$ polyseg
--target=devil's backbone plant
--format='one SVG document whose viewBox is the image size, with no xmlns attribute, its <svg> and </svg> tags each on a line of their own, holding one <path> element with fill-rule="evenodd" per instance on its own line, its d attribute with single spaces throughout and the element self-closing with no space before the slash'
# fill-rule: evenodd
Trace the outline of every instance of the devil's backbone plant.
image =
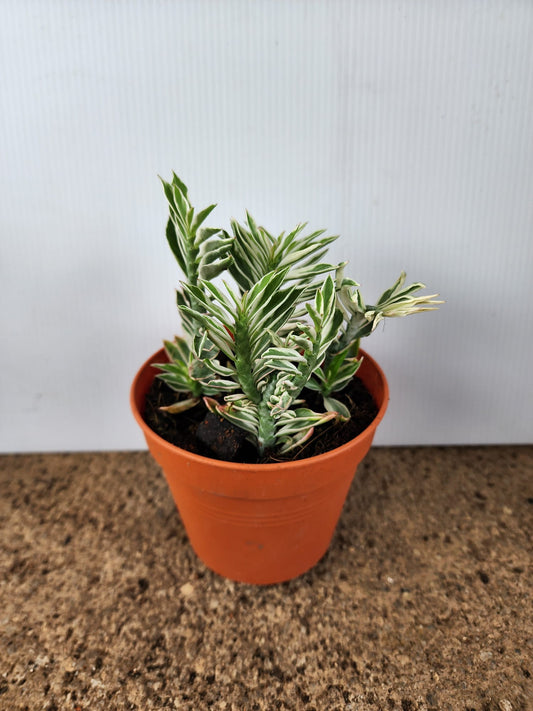
<svg viewBox="0 0 533 711">
<path fill-rule="evenodd" d="M 179 395 L 176 403 L 163 409 L 175 414 L 204 402 L 207 408 L 245 431 L 261 455 L 268 451 L 284 454 L 307 440 L 317 426 L 331 420 L 348 420 L 350 412 L 337 396 L 352 379 L 362 362 L 358 354 L 360 339 L 371 334 L 382 319 L 434 309 L 439 302 L 432 296 L 415 295 L 425 286 L 418 282 L 405 287 L 405 274 L 372 305 L 365 304 L 357 283 L 344 277 L 345 263 L 334 265 L 325 261 L 329 244 L 335 239 L 323 230 L 307 233 L 305 224 L 274 237 L 247 213 L 245 224 L 231 221 L 231 232 L 202 226 L 215 204 L 197 213 L 190 203 L 186 186 L 174 173 L 171 183 L 162 181 L 170 210 L 165 236 L 185 278 L 176 296 L 185 335 L 164 342 L 168 363 L 158 364 L 159 377 Z M 305 405 L 304 389 L 320 392 L 324 410 L 317 412 Z M 232 278 L 231 283 L 219 278 L 226 271 Z"/>
</svg>

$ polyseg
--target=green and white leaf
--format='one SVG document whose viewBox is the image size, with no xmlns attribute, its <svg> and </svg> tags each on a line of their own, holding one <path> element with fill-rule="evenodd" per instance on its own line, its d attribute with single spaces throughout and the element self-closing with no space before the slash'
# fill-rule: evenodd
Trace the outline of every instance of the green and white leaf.
<svg viewBox="0 0 533 711">
<path fill-rule="evenodd" d="M 174 174 L 171 182 L 161 181 L 170 207 L 166 232 L 167 240 L 185 278 L 176 298 L 187 338 L 164 343 L 169 363 L 159 364 L 159 377 L 185 397 L 166 409 L 171 413 L 195 406 L 202 397 L 207 407 L 246 431 L 261 452 L 270 449 L 286 452 L 303 443 L 312 435 L 315 427 L 333 419 L 344 420 L 350 416 L 349 410 L 334 394 L 342 391 L 355 375 L 361 363 L 358 352 L 360 338 L 370 335 L 383 318 L 401 316 L 437 308 L 436 294 L 425 296 L 418 293 L 425 286 L 418 282 L 406 287 L 403 272 L 393 286 L 382 294 L 375 305 L 366 305 L 357 282 L 344 277 L 345 262 L 335 266 L 327 262 L 327 249 L 334 238 L 321 230 L 305 234 L 306 224 L 301 224 L 290 232 L 274 236 L 256 222 L 248 212 L 244 224 L 231 221 L 231 233 L 203 226 L 216 205 L 210 205 L 196 213 L 190 202 L 186 185 Z M 305 387 L 319 391 L 324 399 L 325 412 L 315 412 L 306 407 L 301 395 Z M 212 282 L 227 270 L 237 284 L 233 287 L 225 282 L 221 288 Z"/>
<path fill-rule="evenodd" d="M 226 383 L 220 382 L 213 371 L 213 365 L 216 361 L 217 350 L 204 334 L 196 336 L 191 347 L 183 338 L 177 337 L 172 341 L 164 341 L 165 351 L 169 359 L 168 363 L 154 364 L 161 372 L 156 376 L 177 392 L 192 394 L 191 401 L 205 395 L 216 395 L 222 388 L 226 391 L 238 389 L 238 385 L 234 382 L 232 387 L 225 387 Z M 166 409 L 171 412 L 178 412 L 187 408 L 182 400 Z"/>
<path fill-rule="evenodd" d="M 307 385 L 310 389 L 320 391 L 325 397 L 328 396 L 333 392 L 338 392 L 344 389 L 357 372 L 363 360 L 356 357 L 357 349 L 353 343 L 342 351 L 331 354 L 314 370 L 313 375 Z"/>
<path fill-rule="evenodd" d="M 232 259 L 231 252 L 233 238 L 227 235 L 218 236 L 222 231 L 218 228 L 206 228 L 200 227 L 216 206 L 210 205 L 196 214 L 189 200 L 187 188 L 177 175 L 173 174 L 172 182 L 167 182 L 161 179 L 166 197 L 169 204 L 169 217 L 166 230 L 167 241 L 188 284 L 197 285 L 200 279 L 212 279 L 218 276 L 229 267 Z M 184 312 L 185 317 L 183 321 L 184 328 L 189 335 L 194 335 L 197 325 L 191 315 Z M 177 303 L 195 309 L 194 300 L 188 303 L 185 297 L 178 292 Z"/>
<path fill-rule="evenodd" d="M 204 402 L 210 411 L 221 416 L 233 424 L 253 435 L 255 441 L 257 441 L 259 422 L 257 412 L 257 407 L 254 403 L 240 395 L 238 399 L 232 400 L 227 398 L 225 404 L 221 404 L 216 400 L 212 398 L 204 398 Z"/>
<path fill-rule="evenodd" d="M 276 438 L 278 442 L 280 452 L 285 453 L 300 445 L 312 435 L 314 427 L 325 423 L 333 419 L 337 416 L 337 412 L 330 412 L 318 413 L 306 408 L 298 408 L 295 410 L 289 410 L 282 414 L 279 419 L 279 426 L 276 433 Z"/>
<path fill-rule="evenodd" d="M 338 237 L 334 236 L 324 236 L 324 230 L 314 232 L 306 236 L 301 236 L 306 224 L 298 225 L 288 236 L 283 233 L 275 237 L 262 227 L 258 227 L 251 215 L 247 213 L 246 225 L 239 224 L 235 219 L 231 223 L 234 240 L 232 248 L 233 263 L 228 267 L 230 272 L 243 292 L 249 290 L 267 274 L 274 270 L 286 270 L 285 279 L 303 288 L 299 295 L 300 299 L 311 298 L 317 286 L 310 283 L 317 276 L 335 270 L 336 266 L 319 261 L 327 254 L 327 246 Z"/>
<path fill-rule="evenodd" d="M 324 406 L 327 410 L 336 413 L 337 420 L 343 421 L 347 421 L 351 418 L 351 414 L 349 409 L 341 402 L 338 399 L 328 396 L 323 398 Z"/>
<path fill-rule="evenodd" d="M 343 278 L 343 267 L 337 270 L 337 293 L 339 306 L 342 310 L 347 323 L 343 332 L 334 350 L 341 350 L 364 337 L 370 335 L 384 318 L 391 317 L 400 317 L 423 311 L 434 310 L 442 301 L 436 300 L 437 294 L 413 296 L 416 292 L 426 287 L 420 281 L 404 288 L 406 276 L 404 271 L 392 287 L 383 293 L 374 307 L 366 305 L 356 282 Z"/>
<path fill-rule="evenodd" d="M 193 398 L 189 398 L 184 400 L 180 400 L 173 404 L 168 406 L 161 406 L 159 409 L 166 412 L 170 414 L 177 414 L 182 413 L 198 405 L 202 400 L 198 397 Z"/>
<path fill-rule="evenodd" d="M 422 283 L 414 283 L 407 287 L 403 287 L 406 277 L 405 271 L 400 276 L 393 286 L 382 294 L 376 305 L 376 310 L 385 317 L 400 317 L 414 313 L 425 311 L 435 310 L 444 301 L 436 300 L 437 294 L 413 296 L 414 293 L 427 287 Z"/>
</svg>

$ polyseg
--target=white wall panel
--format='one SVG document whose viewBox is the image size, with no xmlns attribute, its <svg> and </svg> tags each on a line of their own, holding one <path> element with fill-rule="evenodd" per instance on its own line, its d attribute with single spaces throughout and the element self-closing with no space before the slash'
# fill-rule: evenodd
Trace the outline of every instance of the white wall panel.
<svg viewBox="0 0 533 711">
<path fill-rule="evenodd" d="M 531 441 L 533 400 L 531 290 L 533 203 L 532 132 L 533 4 L 508 0 L 431 2 L 213 0 L 88 2 L 3 0 L 0 28 L 0 256 L 2 348 L 0 354 L 0 451 L 18 451 L 135 448 L 144 445 L 128 410 L 128 387 L 137 366 L 179 328 L 172 293 L 179 277 L 164 239 L 166 205 L 157 178 L 176 170 L 187 183 L 195 203 L 220 202 L 212 221 L 225 226 L 230 216 L 242 217 L 246 206 L 264 225 L 278 231 L 303 220 L 340 234 L 333 257 L 350 259 L 350 270 L 371 302 L 405 267 L 411 280 L 423 280 L 448 301 L 439 312 L 389 323 L 364 344 L 383 364 L 391 384 L 391 405 L 378 437 L 380 444 L 506 443 Z"/>
</svg>

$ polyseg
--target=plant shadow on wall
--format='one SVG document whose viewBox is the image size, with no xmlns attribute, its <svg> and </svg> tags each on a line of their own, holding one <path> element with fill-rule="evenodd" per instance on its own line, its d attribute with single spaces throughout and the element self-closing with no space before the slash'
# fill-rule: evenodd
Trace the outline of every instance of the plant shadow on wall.
<svg viewBox="0 0 533 711">
<path fill-rule="evenodd" d="M 437 308 L 436 295 L 419 295 L 423 283 L 406 284 L 404 272 L 373 306 L 366 304 L 357 283 L 344 275 L 346 263 L 332 264 L 327 261 L 328 246 L 337 238 L 322 231 L 307 231 L 305 223 L 276 237 L 258 224 L 248 212 L 244 224 L 232 219 L 230 231 L 203 226 L 215 204 L 197 212 L 191 205 L 186 187 L 175 174 L 171 182 L 161 181 L 171 210 L 165 235 L 184 277 L 176 296 L 184 330 L 145 363 L 136 376 L 131 391 L 131 406 L 154 457 L 163 469 L 193 548 L 212 571 L 248 583 L 267 584 L 291 579 L 311 568 L 328 548 L 358 463 L 365 457 L 388 404 L 388 383 L 379 365 L 359 347 L 362 338 L 369 336 L 384 319 Z"/>
<path fill-rule="evenodd" d="M 361 339 L 371 334 L 384 318 L 406 315 L 436 308 L 436 295 L 415 295 L 425 286 L 419 282 L 405 286 L 405 273 L 372 305 L 366 304 L 356 282 L 344 276 L 345 262 L 335 265 L 323 261 L 334 236 L 326 236 L 324 230 L 307 233 L 303 224 L 286 234 L 273 236 L 247 213 L 245 224 L 231 221 L 231 232 L 202 226 L 215 204 L 195 214 L 185 186 L 175 174 L 171 183 L 163 182 L 170 209 L 166 238 L 186 279 L 176 294 L 185 334 L 163 344 L 169 362 L 156 365 L 162 372 L 158 377 L 176 395 L 159 409 L 168 415 L 181 415 L 200 406 L 216 417 L 202 418 L 203 448 L 211 446 L 216 457 L 217 443 L 237 439 L 237 447 L 228 449 L 234 456 L 246 437 L 260 462 L 299 451 L 314 434 L 316 428 L 332 422 L 340 428 L 349 421 L 356 404 L 350 391 L 362 361 L 359 350 Z M 227 271 L 235 283 L 217 287 L 213 280 Z M 215 422 L 222 418 L 232 426 L 217 432 Z M 207 432 L 210 422 L 215 432 Z"/>
</svg>

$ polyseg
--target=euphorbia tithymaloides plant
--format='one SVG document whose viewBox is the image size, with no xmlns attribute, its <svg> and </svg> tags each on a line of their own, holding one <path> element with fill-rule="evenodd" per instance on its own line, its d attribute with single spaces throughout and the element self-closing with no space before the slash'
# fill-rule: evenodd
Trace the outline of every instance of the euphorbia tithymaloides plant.
<svg viewBox="0 0 533 711">
<path fill-rule="evenodd" d="M 372 305 L 366 305 L 356 282 L 344 277 L 345 263 L 333 265 L 323 261 L 329 244 L 337 237 L 325 236 L 325 230 L 305 234 L 305 224 L 276 237 L 257 225 L 248 212 L 245 224 L 231 221 L 231 232 L 202 226 L 215 204 L 196 213 L 189 201 L 187 188 L 174 173 L 172 182 L 161 181 L 171 209 L 166 232 L 169 245 L 184 275 L 181 289 L 177 291 L 177 304 L 181 313 L 184 336 L 163 343 L 170 363 L 156 365 L 162 372 L 157 376 L 181 396 L 175 404 L 165 409 L 172 413 L 179 413 L 203 401 L 208 409 L 243 429 L 261 454 L 267 451 L 285 453 L 306 441 L 316 426 L 333 419 L 347 420 L 351 413 L 335 396 L 350 382 L 362 363 L 358 355 L 360 339 L 370 334 L 384 317 L 402 316 L 436 308 L 436 295 L 415 296 L 424 286 L 421 282 L 405 286 L 405 274 Z M 317 391 L 322 395 L 324 408 L 321 412 L 312 411 L 301 397 L 305 388 Z M 216 285 L 212 280 L 227 270 L 233 279 L 233 284 Z"/>
</svg>

